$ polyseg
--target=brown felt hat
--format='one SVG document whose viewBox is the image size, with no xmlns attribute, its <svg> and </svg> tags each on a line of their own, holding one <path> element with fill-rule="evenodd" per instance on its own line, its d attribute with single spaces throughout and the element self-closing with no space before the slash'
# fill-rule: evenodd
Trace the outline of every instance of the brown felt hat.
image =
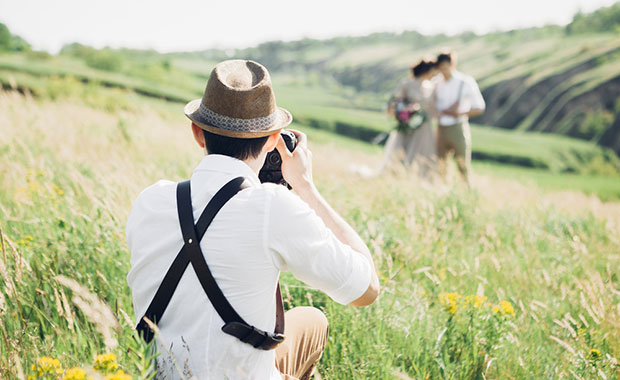
<svg viewBox="0 0 620 380">
<path fill-rule="evenodd" d="M 247 60 L 227 60 L 216 65 L 209 77 L 203 97 L 189 102 L 184 109 L 185 115 L 197 125 L 203 129 L 216 134 L 236 138 L 254 138 L 268 136 L 288 126 L 293 121 L 290 112 L 277 106 L 269 74 L 266 68 L 256 62 Z"/>
</svg>

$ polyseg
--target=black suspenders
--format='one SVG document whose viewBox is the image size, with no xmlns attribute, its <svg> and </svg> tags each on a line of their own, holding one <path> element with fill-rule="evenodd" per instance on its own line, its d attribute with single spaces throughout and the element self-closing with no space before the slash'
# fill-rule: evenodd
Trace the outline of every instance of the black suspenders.
<svg viewBox="0 0 620 380">
<path fill-rule="evenodd" d="M 153 332 L 146 323 L 145 317 L 156 324 L 160 321 L 187 267 L 191 263 L 202 287 L 216 311 L 225 323 L 221 330 L 258 349 L 271 350 L 284 340 L 284 313 L 279 284 L 277 288 L 276 301 L 276 324 L 274 333 L 267 332 L 247 324 L 228 302 L 211 273 L 200 247 L 200 242 L 210 224 L 223 205 L 241 190 L 248 187 L 243 177 L 236 177 L 219 190 L 207 205 L 196 224 L 194 224 L 190 185 L 190 180 L 178 183 L 176 192 L 178 213 L 184 244 L 171 265 L 146 312 L 136 328 L 147 343 L 153 339 Z"/>
</svg>

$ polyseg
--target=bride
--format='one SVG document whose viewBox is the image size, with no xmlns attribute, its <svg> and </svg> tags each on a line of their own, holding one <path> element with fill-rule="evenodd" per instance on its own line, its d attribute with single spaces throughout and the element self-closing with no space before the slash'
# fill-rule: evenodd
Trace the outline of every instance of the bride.
<svg viewBox="0 0 620 380">
<path fill-rule="evenodd" d="M 423 59 L 411 67 L 412 78 L 405 81 L 399 86 L 394 97 L 388 107 L 388 113 L 395 116 L 397 125 L 395 129 L 391 132 L 386 143 L 384 159 L 378 172 L 382 172 L 396 159 L 400 160 L 406 167 L 410 166 L 417 172 L 420 177 L 428 179 L 436 170 L 436 147 L 434 133 L 432 127 L 432 118 L 434 114 L 434 85 L 431 80 L 435 73 L 435 63 L 431 60 Z"/>
</svg>

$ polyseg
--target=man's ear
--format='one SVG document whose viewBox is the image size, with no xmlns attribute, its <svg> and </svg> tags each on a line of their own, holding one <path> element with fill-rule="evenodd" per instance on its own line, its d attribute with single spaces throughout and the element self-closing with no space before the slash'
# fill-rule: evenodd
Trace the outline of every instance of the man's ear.
<svg viewBox="0 0 620 380">
<path fill-rule="evenodd" d="M 191 126 L 193 134 L 194 137 L 199 146 L 204 149 L 205 147 L 205 137 L 202 129 L 194 123 L 192 123 Z"/>
<path fill-rule="evenodd" d="M 269 136 L 269 137 L 263 148 L 263 151 L 270 152 L 274 150 L 277 144 L 280 137 L 280 131 L 279 131 L 275 133 Z"/>
</svg>

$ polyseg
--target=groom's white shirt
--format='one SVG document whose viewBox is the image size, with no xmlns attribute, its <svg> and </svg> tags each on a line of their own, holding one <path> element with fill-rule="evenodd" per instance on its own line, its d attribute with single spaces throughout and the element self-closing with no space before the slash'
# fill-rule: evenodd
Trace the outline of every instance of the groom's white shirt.
<svg viewBox="0 0 620 380">
<path fill-rule="evenodd" d="M 438 82 L 435 91 L 435 102 L 437 111 L 441 112 L 449 108 L 458 100 L 460 100 L 458 111 L 462 113 L 467 112 L 473 109 L 485 109 L 485 101 L 474 78 L 470 76 L 455 70 L 448 81 L 442 80 Z M 465 121 L 469 118 L 465 115 L 458 118 L 448 115 L 441 115 L 438 121 L 440 125 L 446 126 L 453 125 L 459 122 Z M 462 83 L 462 90 L 459 99 L 459 93 Z"/>
</svg>

